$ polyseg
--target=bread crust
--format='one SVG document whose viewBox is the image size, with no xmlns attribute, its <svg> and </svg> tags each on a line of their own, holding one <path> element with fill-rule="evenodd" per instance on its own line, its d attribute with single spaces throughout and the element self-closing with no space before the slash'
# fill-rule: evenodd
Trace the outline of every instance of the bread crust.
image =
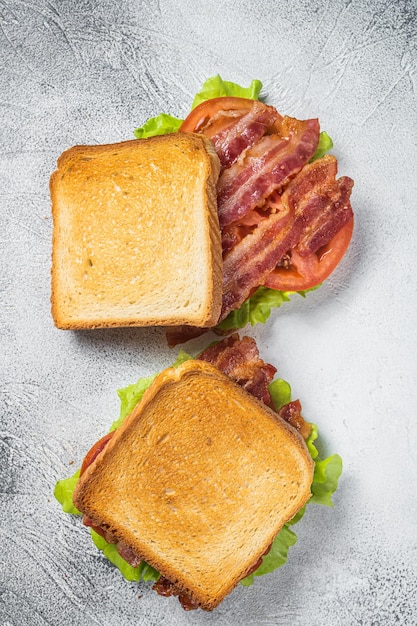
<svg viewBox="0 0 417 626">
<path fill-rule="evenodd" d="M 147 139 L 126 141 L 115 144 L 71 147 L 59 157 L 56 170 L 50 178 L 53 224 L 51 282 L 51 310 L 55 325 L 63 329 L 78 329 L 129 326 L 157 326 L 188 325 L 206 327 L 214 326 L 220 317 L 223 273 L 222 265 L 221 238 L 217 212 L 216 187 L 220 167 L 218 158 L 210 141 L 200 135 L 189 133 L 176 133 Z"/>
<path fill-rule="evenodd" d="M 116 432 L 104 450 L 87 469 L 77 484 L 73 499 L 75 506 L 93 520 L 95 524 L 110 532 L 189 596 L 203 609 L 210 610 L 216 607 L 266 551 L 285 522 L 292 518 L 309 499 L 314 465 L 302 436 L 275 413 L 207 362 L 190 360 L 176 369 L 170 368 L 158 375 L 139 403 Z M 120 507 L 116 502 L 115 494 L 127 500 Z"/>
</svg>

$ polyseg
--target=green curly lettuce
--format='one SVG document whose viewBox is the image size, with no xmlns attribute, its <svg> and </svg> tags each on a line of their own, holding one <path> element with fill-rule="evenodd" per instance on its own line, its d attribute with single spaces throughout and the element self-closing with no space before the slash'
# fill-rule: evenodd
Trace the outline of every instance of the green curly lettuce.
<svg viewBox="0 0 417 626">
<path fill-rule="evenodd" d="M 217 75 L 206 80 L 201 89 L 194 98 L 191 108 L 192 110 L 201 103 L 214 98 L 229 96 L 230 97 L 241 97 L 258 101 L 262 87 L 261 81 L 254 79 L 251 83 L 249 87 L 245 88 L 235 83 L 231 82 L 225 81 L 217 74 Z"/>
<path fill-rule="evenodd" d="M 318 450 L 315 445 L 318 435 L 317 427 L 312 423 L 312 430 L 306 443 L 315 465 L 311 491 L 312 495 L 307 505 L 302 508 L 290 521 L 286 523 L 276 537 L 268 554 L 263 557 L 262 563 L 258 569 L 241 581 L 242 585 L 247 586 L 252 584 L 255 577 L 269 573 L 285 564 L 290 547 L 296 543 L 298 537 L 290 527 L 295 525 L 303 516 L 307 507 L 312 503 L 329 506 L 333 506 L 332 497 L 338 486 L 338 480 L 342 471 L 342 461 L 339 455 L 335 454 L 324 459 L 320 459 Z M 156 570 L 143 561 L 138 567 L 131 567 L 118 553 L 115 545 L 109 543 L 92 529 L 90 529 L 93 542 L 97 547 L 120 571 L 125 578 L 130 581 L 157 581 L 160 575 Z M 117 391 L 121 402 L 119 419 L 111 425 L 111 430 L 117 428 L 141 399 L 145 391 L 151 384 L 155 376 L 141 378 L 135 383 Z M 77 470 L 71 477 L 57 481 L 55 488 L 54 495 L 61 505 L 64 512 L 71 514 L 81 514 L 72 503 L 73 493 L 81 472 Z M 288 382 L 282 379 L 276 379 L 270 384 L 269 389 L 277 411 L 284 405 L 291 401 L 291 388 Z M 192 357 L 185 352 L 181 350 L 173 366 L 179 365 Z"/>
<path fill-rule="evenodd" d="M 72 498 L 76 485 L 80 476 L 80 469 L 78 469 L 73 475 L 67 478 L 58 481 L 55 486 L 54 493 L 54 497 L 60 502 L 62 509 L 65 513 L 74 514 L 76 515 L 80 513 L 73 503 Z"/>
<path fill-rule="evenodd" d="M 289 301 L 293 293 L 297 293 L 303 297 L 312 289 L 297 292 L 280 291 L 264 287 L 260 287 L 249 299 L 244 302 L 240 308 L 230 313 L 228 317 L 219 324 L 218 328 L 224 331 L 242 328 L 248 324 L 254 325 L 258 323 L 265 323 L 270 316 L 273 308 L 276 308 Z M 191 109 L 193 109 L 204 101 L 215 98 L 225 96 L 242 97 L 255 100 L 260 99 L 262 84 L 260 80 L 252 80 L 250 87 L 242 87 L 234 82 L 224 81 L 218 74 L 206 80 L 201 89 L 194 98 Z M 183 120 L 179 119 L 167 114 L 163 113 L 150 119 L 134 131 L 134 135 L 138 138 L 144 138 L 176 132 L 179 128 Z M 322 157 L 333 147 L 333 143 L 327 132 L 321 131 L 317 148 L 310 162 Z M 317 289 L 321 285 L 317 285 L 313 289 Z"/>
<path fill-rule="evenodd" d="M 155 136 L 174 133 L 178 131 L 183 121 L 183 120 L 170 115 L 163 113 L 148 120 L 140 127 L 134 130 L 135 137 L 139 139 L 143 139 Z"/>
<path fill-rule="evenodd" d="M 281 291 L 262 286 L 257 289 L 255 293 L 244 302 L 239 309 L 231 311 L 227 317 L 216 326 L 219 330 L 227 331 L 242 328 L 248 324 L 253 326 L 259 323 L 265 323 L 270 316 L 273 308 L 279 307 L 284 303 L 290 301 L 292 295 L 297 294 L 305 298 L 308 292 L 318 289 L 319 285 L 310 289 L 296 292 L 285 291 Z"/>
<path fill-rule="evenodd" d="M 313 156 L 310 160 L 310 163 L 322 157 L 330 151 L 333 147 L 333 142 L 330 136 L 325 131 L 321 131 L 319 136 L 319 140 L 318 145 Z"/>
</svg>

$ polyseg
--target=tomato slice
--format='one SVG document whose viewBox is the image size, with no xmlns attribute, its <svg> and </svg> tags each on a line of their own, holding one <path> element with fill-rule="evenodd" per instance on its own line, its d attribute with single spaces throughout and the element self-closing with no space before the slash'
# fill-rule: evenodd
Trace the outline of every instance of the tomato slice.
<svg viewBox="0 0 417 626">
<path fill-rule="evenodd" d="M 86 455 L 81 466 L 80 475 L 82 475 L 87 468 L 95 459 L 105 447 L 114 434 L 114 430 L 103 437 L 93 445 Z"/>
<path fill-rule="evenodd" d="M 178 131 L 191 132 L 198 132 L 209 120 L 213 116 L 220 111 L 239 110 L 245 111 L 251 109 L 254 101 L 250 99 L 235 97 L 225 96 L 208 100 L 203 102 L 194 109 L 191 112 L 183 122 Z"/>
<path fill-rule="evenodd" d="M 354 220 L 352 218 L 332 239 L 329 243 L 316 252 L 311 254 L 306 257 L 301 257 L 298 253 L 295 247 L 291 252 L 291 261 L 289 267 L 278 267 L 270 273 L 262 285 L 275 289 L 283 291 L 302 291 L 316 286 L 328 277 L 336 267 L 344 255 L 350 243 L 353 231 Z"/>
</svg>

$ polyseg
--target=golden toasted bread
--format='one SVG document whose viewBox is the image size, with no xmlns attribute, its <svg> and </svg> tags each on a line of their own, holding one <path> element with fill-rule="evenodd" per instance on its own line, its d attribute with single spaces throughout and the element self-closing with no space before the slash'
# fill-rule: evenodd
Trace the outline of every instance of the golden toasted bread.
<svg viewBox="0 0 417 626">
<path fill-rule="evenodd" d="M 64 152 L 50 181 L 53 218 L 52 287 L 52 313 L 56 326 L 66 329 L 125 326 L 176 325 L 213 326 L 219 318 L 222 294 L 222 266 L 220 232 L 217 214 L 216 187 L 219 171 L 219 161 L 209 140 L 190 133 L 177 133 L 143 140 L 133 140 L 111 145 L 77 146 Z"/>
</svg>

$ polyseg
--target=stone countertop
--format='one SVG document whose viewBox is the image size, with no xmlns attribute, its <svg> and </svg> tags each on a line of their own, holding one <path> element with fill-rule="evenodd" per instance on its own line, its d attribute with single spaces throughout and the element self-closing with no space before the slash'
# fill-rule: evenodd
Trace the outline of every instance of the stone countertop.
<svg viewBox="0 0 417 626">
<path fill-rule="evenodd" d="M 4 0 L 0 4 L 0 106 L 2 111 L 0 173 L 1 266 L 0 281 L 1 402 L 0 449 L 0 625 L 5 626 L 101 626 L 210 624 L 231 625 L 339 626 L 417 624 L 417 443 L 416 329 L 417 191 L 417 10 L 415 2 L 289 0 L 282 2 L 159 0 L 138 1 Z M 183 118 L 205 79 L 215 74 L 247 86 L 254 77 L 262 80 L 267 101 L 284 113 L 298 118 L 317 117 L 333 139 L 340 173 L 356 180 L 352 198 L 355 215 L 353 243 L 340 266 L 321 288 L 274 311 L 267 325 L 246 329 L 258 342 L 262 357 L 276 364 L 302 402 L 306 418 L 319 425 L 323 449 L 341 454 L 345 465 L 333 508 L 312 506 L 297 527 L 298 540 L 285 566 L 247 588 L 239 586 L 214 613 L 183 612 L 176 599 L 160 599 L 147 584 L 126 582 L 95 548 L 79 519 L 64 514 L 52 494 L 56 480 L 74 473 L 91 443 L 104 434 L 119 412 L 116 390 L 169 365 L 175 358 L 160 329 L 126 329 L 71 332 L 54 329 L 50 313 L 50 262 L 52 226 L 48 182 L 61 151 L 75 144 L 111 143 L 132 138 L 134 128 L 163 111 Z"/>
</svg>

